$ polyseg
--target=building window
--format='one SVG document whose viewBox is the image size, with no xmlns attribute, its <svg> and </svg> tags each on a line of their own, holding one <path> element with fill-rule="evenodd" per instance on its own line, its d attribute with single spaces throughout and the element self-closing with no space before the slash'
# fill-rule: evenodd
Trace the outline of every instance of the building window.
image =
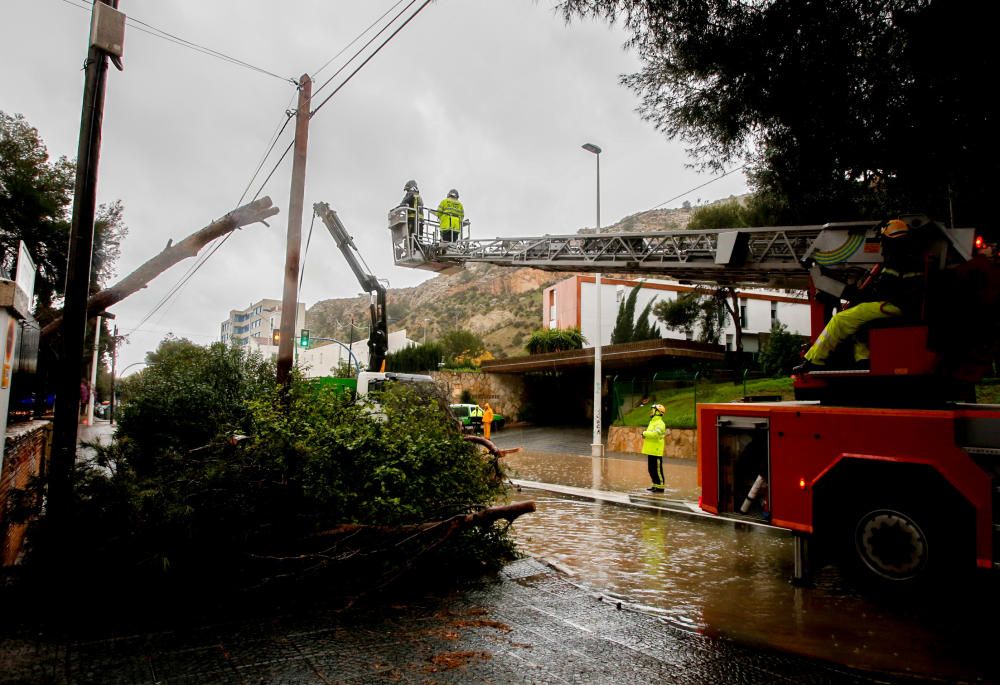
<svg viewBox="0 0 1000 685">
<path fill-rule="evenodd" d="M 747 300 L 742 298 L 739 300 L 739 304 L 740 320 L 741 328 L 748 328 L 748 307 Z"/>
<path fill-rule="evenodd" d="M 775 300 L 770 303 L 771 315 L 771 323 L 772 327 L 779 323 L 778 314 L 778 304 Z"/>
<path fill-rule="evenodd" d="M 734 334 L 726 334 L 725 341 L 726 347 L 726 351 L 733 351 L 734 347 L 733 348 L 734 342 Z"/>
<path fill-rule="evenodd" d="M 693 340 L 693 331 L 689 330 L 685 332 L 685 336 L 686 340 L 691 341 Z"/>
</svg>

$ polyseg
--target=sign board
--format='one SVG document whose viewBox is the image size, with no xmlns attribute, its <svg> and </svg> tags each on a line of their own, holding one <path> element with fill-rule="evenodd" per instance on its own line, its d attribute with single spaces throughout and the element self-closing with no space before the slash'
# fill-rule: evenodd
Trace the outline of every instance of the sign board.
<svg viewBox="0 0 1000 685">
<path fill-rule="evenodd" d="M 26 294 L 29 309 L 32 307 L 36 273 L 37 269 L 23 240 L 19 242 L 19 249 L 17 262 L 15 284 Z"/>
</svg>

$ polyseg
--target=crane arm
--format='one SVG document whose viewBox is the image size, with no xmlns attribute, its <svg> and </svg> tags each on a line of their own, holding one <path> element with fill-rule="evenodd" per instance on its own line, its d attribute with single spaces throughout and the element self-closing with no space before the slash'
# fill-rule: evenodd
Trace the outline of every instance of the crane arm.
<svg viewBox="0 0 1000 685">
<path fill-rule="evenodd" d="M 369 308 L 371 323 L 368 342 L 369 352 L 368 371 L 381 371 L 388 349 L 388 323 L 386 311 L 386 288 L 376 277 L 363 268 L 359 257 L 360 253 L 354 241 L 334 210 L 325 202 L 316 202 L 313 209 L 324 223 L 364 291 L 368 292 L 370 297 Z"/>
</svg>

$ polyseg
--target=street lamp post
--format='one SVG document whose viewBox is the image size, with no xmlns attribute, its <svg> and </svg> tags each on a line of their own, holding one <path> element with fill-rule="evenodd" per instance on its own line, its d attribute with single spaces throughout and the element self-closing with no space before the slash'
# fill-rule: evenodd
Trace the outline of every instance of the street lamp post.
<svg viewBox="0 0 1000 685">
<path fill-rule="evenodd" d="M 592 457 L 604 457 L 604 448 L 602 436 L 602 359 L 601 355 L 602 337 L 601 280 L 601 272 L 596 272 L 595 277 L 596 301 L 596 340 L 594 346 L 594 384 Z M 586 143 L 581 147 L 585 150 L 594 154 L 596 159 L 596 232 L 600 233 L 600 156 L 602 149 L 598 146 L 591 143 Z"/>
</svg>

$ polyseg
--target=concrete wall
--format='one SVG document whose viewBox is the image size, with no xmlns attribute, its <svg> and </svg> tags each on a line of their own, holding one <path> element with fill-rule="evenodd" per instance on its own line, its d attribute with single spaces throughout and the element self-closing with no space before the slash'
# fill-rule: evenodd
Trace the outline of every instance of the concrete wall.
<svg viewBox="0 0 1000 685">
<path fill-rule="evenodd" d="M 47 463 L 51 453 L 52 424 L 48 421 L 33 421 L 9 426 L 5 438 L 5 450 L 2 471 L 0 475 L 0 566 L 7 566 L 17 563 L 21 554 L 26 528 L 25 524 L 15 524 L 7 520 L 7 507 L 11 490 L 25 487 L 31 478 L 40 474 Z"/>
<path fill-rule="evenodd" d="M 517 420 L 525 401 L 525 387 L 522 377 L 518 375 L 477 373 L 471 372 L 436 371 L 430 374 L 436 381 L 447 388 L 452 403 L 460 403 L 463 390 L 469 390 L 474 400 L 481 405 L 488 402 L 495 411 L 501 413 L 508 423 Z"/>
<path fill-rule="evenodd" d="M 664 448 L 664 456 L 685 459 L 697 459 L 697 431 L 693 429 L 667 429 Z M 612 426 L 609 430 L 608 441 L 606 448 L 607 452 L 621 452 L 642 453 L 642 437 L 643 427 Z"/>
</svg>

